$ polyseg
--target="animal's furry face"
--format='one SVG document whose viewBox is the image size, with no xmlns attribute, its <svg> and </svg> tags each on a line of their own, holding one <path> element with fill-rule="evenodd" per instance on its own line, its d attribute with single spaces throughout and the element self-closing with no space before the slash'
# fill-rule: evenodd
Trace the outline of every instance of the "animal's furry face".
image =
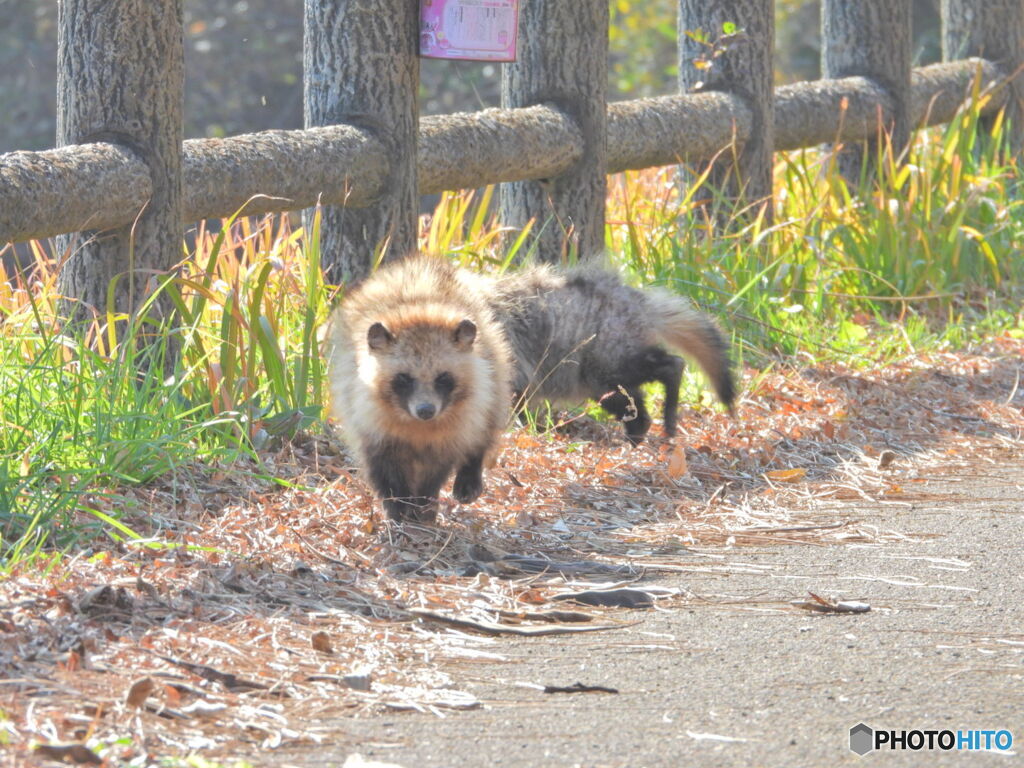
<svg viewBox="0 0 1024 768">
<path fill-rule="evenodd" d="M 419 324 L 396 326 L 394 330 L 381 321 L 372 324 L 367 333 L 367 343 L 371 360 L 375 363 L 373 374 L 373 389 L 385 413 L 400 423 L 407 423 L 409 428 L 439 428 L 451 418 L 476 384 L 476 358 L 473 349 L 477 328 L 469 319 L 448 324 Z"/>
</svg>

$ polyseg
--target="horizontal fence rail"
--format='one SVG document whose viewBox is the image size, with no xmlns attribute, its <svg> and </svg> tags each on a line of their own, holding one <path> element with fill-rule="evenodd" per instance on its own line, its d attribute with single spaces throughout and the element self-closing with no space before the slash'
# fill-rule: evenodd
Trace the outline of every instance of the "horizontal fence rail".
<svg viewBox="0 0 1024 768">
<path fill-rule="evenodd" d="M 203 219 L 299 210 L 321 202 L 357 208 L 371 205 L 382 195 L 388 180 L 389 160 L 386 147 L 370 131 L 346 125 L 287 131 L 270 131 L 227 138 L 187 140 L 183 145 L 184 225 Z M 100 230 L 130 225 L 152 194 L 147 164 L 129 148 L 101 141 L 39 152 L 16 152 L 0 155 L 0 242 L 17 242 L 84 230 Z M 480 187 L 488 184 L 549 178 L 565 172 L 580 160 L 584 151 L 583 134 L 573 119 L 552 105 L 541 105 L 421 118 L 417 151 L 418 189 L 422 193 Z M 735 141 L 741 146 L 750 136 L 753 120 L 743 98 L 723 92 L 708 92 L 610 103 L 607 116 L 607 172 L 613 172 L 708 160 Z M 866 77 L 802 82 L 775 89 L 774 149 L 791 150 L 837 141 L 872 139 L 886 125 L 894 108 L 886 90 Z M 912 75 L 910 113 L 915 127 L 949 122 L 970 96 L 976 77 L 985 89 L 1008 77 L 996 63 L 979 58 L 914 68 Z M 1007 104 L 1006 90 L 995 90 L 982 109 L 990 115 Z"/>
</svg>

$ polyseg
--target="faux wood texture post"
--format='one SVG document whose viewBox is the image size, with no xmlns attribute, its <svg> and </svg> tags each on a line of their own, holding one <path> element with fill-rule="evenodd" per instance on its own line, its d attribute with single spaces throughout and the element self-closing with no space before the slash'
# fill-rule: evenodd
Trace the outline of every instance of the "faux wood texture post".
<svg viewBox="0 0 1024 768">
<path fill-rule="evenodd" d="M 862 76 L 873 80 L 888 93 L 892 119 L 886 126 L 893 152 L 898 155 L 907 148 L 911 132 L 910 112 L 911 68 L 911 0 L 824 0 L 822 7 L 823 75 L 827 78 Z M 839 171 L 852 182 L 859 178 L 863 167 L 873 168 L 879 147 L 876 139 L 865 144 L 845 147 L 839 158 Z"/>
<path fill-rule="evenodd" d="M 418 1 L 412 0 L 305 0 L 304 73 L 305 126 L 310 127 L 347 123 L 370 130 L 386 146 L 391 168 L 380 199 L 366 209 L 324 207 L 321 234 L 321 257 L 327 280 L 336 283 L 357 281 L 369 273 L 375 253 L 386 243 L 385 259 L 401 258 L 416 249 L 418 208 L 416 166 L 418 126 L 417 90 L 419 85 L 418 38 Z M 344 198 L 343 183 L 340 189 L 324 190 L 333 199 Z"/>
<path fill-rule="evenodd" d="M 1024 144 L 1024 76 L 1020 73 L 1024 64 L 1024 3 L 1020 0 L 942 0 L 943 40 L 943 56 L 948 61 L 973 55 L 997 62 L 1005 77 L 1011 77 L 1007 110 L 1014 148 L 1020 149 Z"/>
<path fill-rule="evenodd" d="M 534 219 L 533 237 L 539 259 L 557 263 L 571 249 L 584 259 L 603 251 L 606 189 L 606 110 L 609 9 L 607 0 L 523 0 L 520 9 L 518 61 L 503 66 L 502 102 L 505 107 L 524 107 L 544 103 L 554 104 L 578 123 L 584 142 L 583 157 L 567 171 L 549 179 L 505 184 L 501 190 L 501 212 L 503 223 L 519 230 Z"/>
<path fill-rule="evenodd" d="M 60 248 L 72 253 L 60 276 L 60 288 L 64 295 L 101 310 L 106 308 L 109 281 L 120 275 L 115 294 L 116 309 L 130 312 L 145 297 L 152 270 L 166 271 L 182 259 L 182 220 L 181 153 L 183 134 L 183 0 L 61 0 L 58 6 L 58 55 L 57 142 L 59 146 L 100 141 L 121 145 L 138 157 L 148 169 L 151 194 L 129 212 L 132 219 L 141 210 L 137 223 L 99 234 L 85 233 L 60 238 Z"/>
<path fill-rule="evenodd" d="M 772 157 L 774 149 L 774 101 L 773 96 L 774 0 L 680 0 L 678 20 L 679 80 L 681 93 L 719 91 L 732 94 L 743 99 L 750 113 L 752 124 L 749 139 L 733 152 L 725 150 L 709 177 L 709 184 L 732 197 L 751 203 L 770 200 L 772 193 Z M 711 47 L 697 41 L 689 34 L 700 30 L 712 46 L 720 44 L 726 49 L 720 56 L 713 57 Z M 730 23 L 742 32 L 733 36 L 724 35 L 723 28 Z M 700 69 L 694 64 L 703 57 L 711 66 Z"/>
</svg>

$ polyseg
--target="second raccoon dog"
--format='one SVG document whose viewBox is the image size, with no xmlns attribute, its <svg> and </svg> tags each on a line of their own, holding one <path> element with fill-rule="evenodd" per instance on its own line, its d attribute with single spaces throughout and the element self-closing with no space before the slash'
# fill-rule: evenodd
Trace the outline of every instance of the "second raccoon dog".
<svg viewBox="0 0 1024 768">
<path fill-rule="evenodd" d="M 503 325 L 515 359 L 514 390 L 528 405 L 543 401 L 574 404 L 589 399 L 598 400 L 603 408 L 624 422 L 627 437 L 636 444 L 641 441 L 651 425 L 641 386 L 649 382 L 660 382 L 665 386 L 664 427 L 667 436 L 675 435 L 683 360 L 667 351 L 666 347 L 682 352 L 695 359 L 709 379 L 719 399 L 730 409 L 736 395 L 724 338 L 714 323 L 683 298 L 659 287 L 640 290 L 624 285 L 616 275 L 600 268 L 587 266 L 561 271 L 539 266 L 499 278 L 492 288 L 492 305 Z"/>
<path fill-rule="evenodd" d="M 476 499 L 483 490 L 482 465 L 507 423 L 511 397 L 508 349 L 500 326 L 495 320 L 474 275 L 440 260 L 415 257 L 382 268 L 348 295 L 332 318 L 329 357 L 332 408 L 391 519 L 431 520 L 436 512 L 435 499 L 454 470 L 453 496 L 462 503 Z"/>
</svg>

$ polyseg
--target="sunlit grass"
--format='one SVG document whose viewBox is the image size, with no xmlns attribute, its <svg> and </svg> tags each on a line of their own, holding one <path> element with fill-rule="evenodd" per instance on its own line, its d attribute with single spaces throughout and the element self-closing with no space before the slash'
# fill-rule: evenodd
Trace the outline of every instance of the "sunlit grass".
<svg viewBox="0 0 1024 768">
<path fill-rule="evenodd" d="M 317 240 L 292 231 L 285 218 L 230 222 L 219 232 L 198 231 L 194 253 L 160 289 L 179 312 L 173 320 L 157 323 L 144 310 L 132 317 L 104 311 L 87 323 L 65 324 L 59 318 L 55 266 L 35 250 L 36 260 L 28 275 L 15 274 L 0 285 L 0 461 L 0 558 L 16 561 L 47 547 L 67 547 L 100 531 L 118 539 L 136 535 L 119 520 L 118 488 L 144 483 L 186 466 L 232 459 L 272 447 L 318 421 L 322 410 L 324 374 L 317 335 L 327 316 L 331 295 L 321 281 Z M 145 346 L 136 342 L 142 337 L 156 341 Z"/>
<path fill-rule="evenodd" d="M 1024 282 L 1024 262 L 1019 258 L 1024 214 L 1018 194 L 1017 168 L 1002 150 L 1001 127 L 997 122 L 994 139 L 983 141 L 976 132 L 977 114 L 969 112 L 947 129 L 920 133 L 905 163 L 897 164 L 882 156 L 854 189 L 836 172 L 832 157 L 817 150 L 778 155 L 773 224 L 747 211 L 733 217 L 733 226 L 721 226 L 721 211 L 707 212 L 703 201 L 679 196 L 671 170 L 647 171 L 616 182 L 610 195 L 608 249 L 639 281 L 669 284 L 722 316 L 725 326 L 735 330 L 749 352 L 816 357 L 842 355 L 879 360 L 937 343 L 962 344 L 975 339 L 974 327 L 997 315 L 1012 327 L 1021 321 L 1015 312 Z M 992 315 L 1001 306 L 1008 312 Z"/>
</svg>

